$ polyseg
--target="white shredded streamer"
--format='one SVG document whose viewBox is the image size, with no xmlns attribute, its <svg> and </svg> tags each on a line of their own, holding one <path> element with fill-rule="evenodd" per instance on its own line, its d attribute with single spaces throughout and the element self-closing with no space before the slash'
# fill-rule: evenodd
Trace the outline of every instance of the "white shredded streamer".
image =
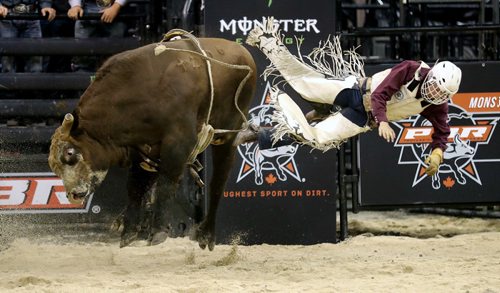
<svg viewBox="0 0 500 293">
<path fill-rule="evenodd" d="M 315 70 L 328 76 L 335 78 L 344 78 L 348 76 L 353 75 L 359 78 L 365 77 L 364 67 L 364 63 L 359 54 L 355 51 L 357 48 L 350 50 L 342 51 L 340 40 L 340 36 L 333 36 L 324 41 L 320 42 L 318 47 L 314 48 L 306 57 Z M 300 53 L 300 47 L 298 44 L 298 49 Z M 304 62 L 302 58 L 300 60 Z"/>
<path fill-rule="evenodd" d="M 301 52 L 301 41 L 295 36 L 297 47 L 298 56 L 291 54 L 283 43 L 284 36 L 274 23 L 274 18 L 269 18 L 264 26 L 255 27 L 249 34 L 247 40 L 247 44 L 254 45 L 257 40 L 257 35 L 269 34 L 277 41 L 282 50 L 276 50 L 265 53 L 270 54 L 279 61 L 274 63 L 285 64 L 294 64 L 297 60 L 309 69 L 333 79 L 342 79 L 348 76 L 355 76 L 359 78 L 365 77 L 364 67 L 364 63 L 360 55 L 355 51 L 357 47 L 350 50 L 342 50 L 340 36 L 330 36 L 324 41 L 320 41 L 319 45 L 315 48 L 307 55 L 303 56 Z M 271 62 L 261 75 L 267 80 L 270 76 L 274 77 L 273 84 L 286 83 L 284 80 L 277 82 L 275 78 L 282 77 L 276 66 Z M 300 78 L 310 73 L 294 66 L 285 69 L 290 70 L 290 75 L 296 78 Z"/>
</svg>

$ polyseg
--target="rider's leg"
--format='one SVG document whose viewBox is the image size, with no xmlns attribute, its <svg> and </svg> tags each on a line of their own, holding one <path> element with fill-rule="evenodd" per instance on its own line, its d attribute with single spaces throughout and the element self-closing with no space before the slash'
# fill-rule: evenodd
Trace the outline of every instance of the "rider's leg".
<svg viewBox="0 0 500 293">
<path fill-rule="evenodd" d="M 306 118 L 309 123 L 316 122 L 322 120 L 326 118 L 333 113 L 333 105 L 338 106 L 343 109 L 346 108 L 351 108 L 355 110 L 355 111 L 364 112 L 364 109 L 362 97 L 360 90 L 356 88 L 345 88 L 340 90 L 334 98 L 331 106 L 329 111 L 319 111 L 316 108 L 306 114 Z"/>
<path fill-rule="evenodd" d="M 320 144 L 327 143 L 332 140 L 341 141 L 370 129 L 366 126 L 368 117 L 363 105 L 361 94 L 358 89 L 345 89 L 340 92 L 335 101 L 335 105 L 339 106 L 343 109 L 335 115 L 331 115 L 327 118 L 318 123 L 313 127 L 305 122 L 305 118 L 300 119 L 300 116 L 304 117 L 297 105 L 286 94 L 281 92 L 281 104 L 285 107 L 284 111 L 287 112 L 294 108 L 291 118 L 298 122 L 300 131 L 304 140 L 314 140 Z M 272 140 L 274 129 L 262 128 L 258 131 L 247 130 L 239 133 L 235 141 L 235 145 L 243 143 L 258 141 L 260 149 L 264 149 L 276 147 L 292 143 L 295 139 L 289 135 L 285 135 L 273 145 Z"/>
<path fill-rule="evenodd" d="M 345 89 L 339 93 L 335 100 L 334 104 L 342 108 L 341 112 L 343 116 L 344 116 L 355 124 L 361 127 L 365 126 L 367 122 L 368 118 L 363 103 L 363 99 L 361 93 L 358 89 Z"/>
</svg>

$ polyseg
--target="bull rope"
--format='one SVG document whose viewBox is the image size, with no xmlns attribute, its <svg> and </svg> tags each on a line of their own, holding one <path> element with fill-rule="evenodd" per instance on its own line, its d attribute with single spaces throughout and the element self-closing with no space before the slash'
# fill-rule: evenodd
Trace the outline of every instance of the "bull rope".
<svg viewBox="0 0 500 293">
<path fill-rule="evenodd" d="M 211 98 L 206 124 L 208 124 L 211 114 L 214 97 L 213 77 L 211 69 L 211 62 L 214 62 L 220 65 L 233 69 L 244 70 L 248 71 L 247 75 L 241 80 L 234 97 L 234 103 L 236 108 L 242 117 L 246 125 L 248 121 L 245 115 L 238 105 L 239 97 L 243 87 L 251 76 L 253 70 L 247 65 L 230 64 L 216 59 L 207 55 L 205 51 L 202 48 L 197 38 L 190 33 L 181 29 L 173 29 L 166 34 L 155 49 L 155 55 L 158 55 L 167 50 L 172 51 L 184 52 L 196 55 L 200 57 L 206 61 L 211 90 Z M 161 43 L 169 40 L 177 36 L 185 36 L 193 42 L 202 53 L 185 49 L 172 48 L 168 48 Z M 237 130 L 216 129 L 215 133 L 239 132 L 243 129 L 241 128 Z"/>
</svg>

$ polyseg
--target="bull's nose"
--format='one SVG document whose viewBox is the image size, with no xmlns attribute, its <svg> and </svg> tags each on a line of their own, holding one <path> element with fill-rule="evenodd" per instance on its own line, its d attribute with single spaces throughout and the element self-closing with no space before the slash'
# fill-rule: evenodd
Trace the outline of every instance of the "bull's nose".
<svg viewBox="0 0 500 293">
<path fill-rule="evenodd" d="M 73 204 L 82 204 L 86 197 L 88 193 L 89 192 L 83 192 L 79 193 L 73 192 L 68 194 L 68 200 Z"/>
<path fill-rule="evenodd" d="M 87 192 L 81 192 L 79 193 L 73 193 L 74 196 L 78 198 L 83 198 L 89 193 Z"/>
</svg>

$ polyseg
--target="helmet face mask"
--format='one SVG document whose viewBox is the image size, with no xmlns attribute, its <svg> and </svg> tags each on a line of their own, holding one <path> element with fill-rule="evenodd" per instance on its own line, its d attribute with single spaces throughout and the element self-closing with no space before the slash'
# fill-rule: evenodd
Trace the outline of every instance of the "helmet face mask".
<svg viewBox="0 0 500 293">
<path fill-rule="evenodd" d="M 461 81 L 461 70 L 454 64 L 448 61 L 444 61 L 436 64 L 428 73 L 422 85 L 421 92 L 423 99 L 430 103 L 437 105 L 445 103 L 457 92 Z"/>
<path fill-rule="evenodd" d="M 432 76 L 432 72 L 429 72 L 422 86 L 422 97 L 428 102 L 432 104 L 438 105 L 447 102 L 452 95 L 448 92 L 440 88 L 439 84 L 436 78 Z"/>
</svg>

